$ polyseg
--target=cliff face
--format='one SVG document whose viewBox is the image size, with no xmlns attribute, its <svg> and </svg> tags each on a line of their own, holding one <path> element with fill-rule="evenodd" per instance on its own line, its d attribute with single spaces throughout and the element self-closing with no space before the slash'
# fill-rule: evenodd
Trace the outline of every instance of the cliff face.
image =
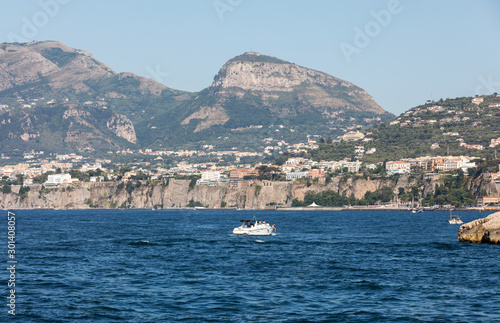
<svg viewBox="0 0 500 323">
<path fill-rule="evenodd" d="M 116 135 L 123 138 L 132 143 L 136 143 L 137 141 L 135 130 L 133 123 L 129 119 L 123 115 L 118 114 L 114 114 L 108 119 L 107 124 L 107 128 L 113 132 Z"/>
<path fill-rule="evenodd" d="M 263 209 L 271 203 L 283 206 L 291 206 L 293 199 L 303 200 L 308 191 L 320 192 L 330 190 L 349 196 L 353 193 L 356 198 L 362 198 L 366 192 L 375 190 L 384 187 L 392 187 L 396 193 L 399 187 L 406 187 L 416 184 L 407 177 L 401 177 L 397 183 L 386 180 L 359 179 L 355 181 L 351 179 L 344 180 L 340 177 L 335 177 L 329 184 L 315 183 L 308 187 L 304 182 L 280 182 L 258 181 L 246 182 L 240 187 L 231 187 L 223 183 L 217 186 L 196 186 L 191 189 L 187 180 L 176 180 L 172 179 L 162 185 L 147 185 L 145 181 L 139 188 L 135 185 L 129 194 L 126 186 L 121 188 L 118 183 L 111 182 L 99 183 L 80 183 L 57 188 L 44 188 L 40 185 L 32 185 L 28 194 L 22 197 L 18 194 L 20 186 L 13 186 L 10 194 L 0 194 L 0 208 L 5 209 L 28 208 L 88 208 L 92 205 L 107 208 L 115 208 L 124 205 L 140 208 L 158 208 L 185 207 L 191 199 L 211 208 L 220 207 L 223 200 L 227 205 L 248 209 Z M 433 188 L 437 181 L 431 181 L 426 184 L 424 190 Z"/>
</svg>

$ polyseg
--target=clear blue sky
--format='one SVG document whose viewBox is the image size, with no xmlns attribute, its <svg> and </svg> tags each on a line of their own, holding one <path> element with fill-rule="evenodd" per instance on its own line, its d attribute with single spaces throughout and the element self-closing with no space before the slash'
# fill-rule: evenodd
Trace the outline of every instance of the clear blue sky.
<svg viewBox="0 0 500 323">
<path fill-rule="evenodd" d="M 155 0 L 141 1 L 119 0 L 52 0 L 22 1 L 0 0 L 3 9 L 0 13 L 0 42 L 7 42 L 17 38 L 21 40 L 56 40 L 73 47 L 91 52 L 93 56 L 118 72 L 129 72 L 154 78 L 171 88 L 190 91 L 198 91 L 210 85 L 214 76 L 227 60 L 246 51 L 256 51 L 324 72 L 351 82 L 365 89 L 387 111 L 398 114 L 429 99 L 434 99 L 500 92 L 500 1 L 492 0 L 427 0 L 339 1 L 317 0 L 195 0 L 183 1 Z"/>
</svg>

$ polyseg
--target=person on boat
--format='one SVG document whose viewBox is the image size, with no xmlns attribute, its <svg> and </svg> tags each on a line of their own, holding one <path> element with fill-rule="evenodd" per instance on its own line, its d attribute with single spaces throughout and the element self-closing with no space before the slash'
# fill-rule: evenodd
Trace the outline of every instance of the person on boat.
<svg viewBox="0 0 500 323">
<path fill-rule="evenodd" d="M 275 222 L 274 224 L 273 222 L 272 227 L 274 231 L 275 233 L 276 231 Z"/>
</svg>

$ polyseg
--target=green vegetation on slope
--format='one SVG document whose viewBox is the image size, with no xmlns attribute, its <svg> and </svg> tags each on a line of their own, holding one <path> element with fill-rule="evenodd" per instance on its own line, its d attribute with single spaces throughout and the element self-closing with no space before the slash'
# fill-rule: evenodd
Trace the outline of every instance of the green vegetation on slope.
<svg viewBox="0 0 500 323">
<path fill-rule="evenodd" d="M 47 48 L 41 51 L 41 55 L 48 59 L 54 63 L 59 67 L 62 67 L 66 65 L 77 56 L 78 56 L 78 54 L 73 52 L 66 52 L 61 49 L 62 48 Z"/>
<path fill-rule="evenodd" d="M 372 141 L 363 142 L 359 141 L 351 142 L 331 142 L 331 138 L 319 141 L 319 149 L 309 151 L 302 155 L 318 161 L 323 160 L 340 160 L 344 158 L 354 159 L 356 146 L 363 146 L 367 152 L 371 147 L 376 149 L 375 153 L 360 157 L 363 162 L 378 162 L 386 160 L 398 160 L 404 158 L 415 158 L 421 156 L 469 155 L 485 158 L 494 158 L 496 148 L 490 148 L 491 139 L 500 138 L 500 107 L 487 107 L 492 103 L 500 102 L 500 98 L 495 95 L 483 96 L 484 102 L 479 105 L 471 103 L 472 97 L 448 99 L 415 107 L 402 114 L 391 122 L 373 126 L 364 131 L 366 138 L 372 138 Z M 482 145 L 484 149 L 480 150 L 468 148 L 463 144 L 474 145 Z M 431 149 L 432 144 L 438 144 L 439 148 Z"/>
</svg>

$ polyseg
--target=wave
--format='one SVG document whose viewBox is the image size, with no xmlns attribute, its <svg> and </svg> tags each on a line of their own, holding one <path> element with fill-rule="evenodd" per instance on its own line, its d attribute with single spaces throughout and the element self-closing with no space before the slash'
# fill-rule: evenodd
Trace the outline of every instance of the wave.
<svg viewBox="0 0 500 323">
<path fill-rule="evenodd" d="M 137 241 L 133 241 L 129 243 L 132 245 L 151 245 L 152 243 L 150 241 L 146 240 L 139 240 Z"/>
</svg>

